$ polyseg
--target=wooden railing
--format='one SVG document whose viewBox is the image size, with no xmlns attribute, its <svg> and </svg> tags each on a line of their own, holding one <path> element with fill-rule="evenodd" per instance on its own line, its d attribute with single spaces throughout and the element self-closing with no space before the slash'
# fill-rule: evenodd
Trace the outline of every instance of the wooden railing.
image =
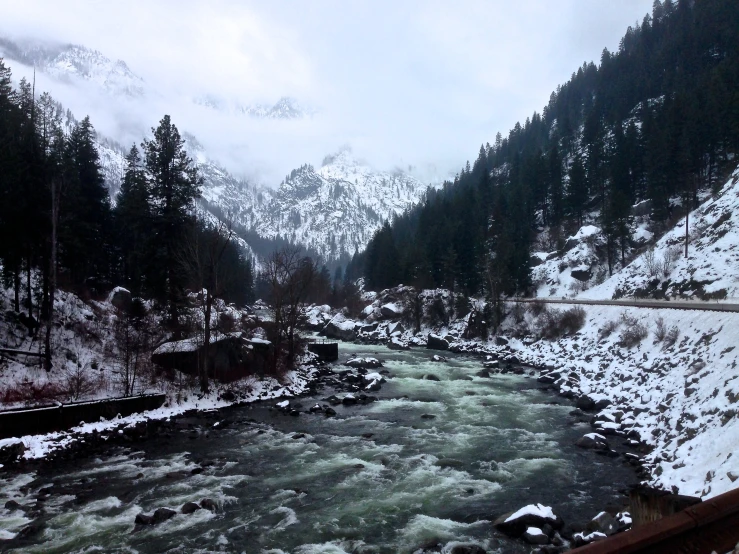
<svg viewBox="0 0 739 554">
<path fill-rule="evenodd" d="M 733 550 L 739 539 L 739 488 L 690 507 L 673 515 L 591 544 L 572 550 L 575 554 L 709 554 L 713 552 L 724 554 Z"/>
</svg>

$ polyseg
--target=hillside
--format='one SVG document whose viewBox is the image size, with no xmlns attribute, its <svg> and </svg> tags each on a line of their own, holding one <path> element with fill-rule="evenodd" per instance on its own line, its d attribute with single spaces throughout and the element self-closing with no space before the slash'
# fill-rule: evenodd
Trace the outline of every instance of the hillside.
<svg viewBox="0 0 739 554">
<path fill-rule="evenodd" d="M 688 257 L 684 257 L 685 237 L 685 217 L 677 221 L 675 227 L 625 268 L 601 284 L 580 294 L 581 298 L 651 297 L 655 298 L 684 297 L 704 300 L 734 298 L 739 296 L 739 185 L 739 167 L 715 196 L 711 198 L 689 214 L 689 238 Z"/>
</svg>

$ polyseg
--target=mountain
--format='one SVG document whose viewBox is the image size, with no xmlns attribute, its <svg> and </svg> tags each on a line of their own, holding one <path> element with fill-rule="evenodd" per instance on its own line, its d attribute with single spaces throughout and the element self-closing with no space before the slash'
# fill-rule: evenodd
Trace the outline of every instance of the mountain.
<svg viewBox="0 0 739 554">
<path fill-rule="evenodd" d="M 61 81 L 73 84 L 78 81 L 90 81 L 110 94 L 141 98 L 145 92 L 145 84 L 142 78 L 134 74 L 123 60 L 111 60 L 99 52 L 79 45 L 69 44 L 62 45 L 31 41 L 14 42 L 0 37 L 0 56 L 31 66 Z"/>
<path fill-rule="evenodd" d="M 291 173 L 280 185 L 267 206 L 265 217 L 259 219 L 256 225 L 257 232 L 264 237 L 282 237 L 315 250 L 325 258 L 331 260 L 363 250 L 376 230 L 387 220 L 391 220 L 418 202 L 427 187 L 402 171 L 389 172 L 377 171 L 353 157 L 350 151 L 346 149 L 324 159 L 324 164 L 317 171 L 311 165 L 305 165 Z"/>
<path fill-rule="evenodd" d="M 203 188 L 203 199 L 207 202 L 209 210 L 229 215 L 240 225 L 262 238 L 302 245 L 328 261 L 347 259 L 357 250 L 361 251 L 384 221 L 392 219 L 419 201 L 427 187 L 412 177 L 400 171 L 390 172 L 376 171 L 366 164 L 354 158 L 349 150 L 345 149 L 336 154 L 325 158 L 322 167 L 317 170 L 308 164 L 292 171 L 276 190 L 252 186 L 234 179 L 223 169 L 202 155 L 196 158 L 206 182 Z"/>
<path fill-rule="evenodd" d="M 202 196 L 197 205 L 204 217 L 228 218 L 238 227 L 241 237 L 251 244 L 250 251 L 263 258 L 275 248 L 288 243 L 299 244 L 328 263 L 348 260 L 357 250 L 361 251 L 384 221 L 391 220 L 418 202 L 428 186 L 401 171 L 377 171 L 368 164 L 355 159 L 347 148 L 326 158 L 318 171 L 308 164 L 294 170 L 276 189 L 251 183 L 232 174 L 210 154 L 194 135 L 183 130 L 186 150 L 196 163 L 203 179 Z M 77 45 L 56 45 L 31 41 L 15 42 L 0 38 L 0 55 L 28 66 L 33 66 L 57 80 L 73 85 L 81 85 L 84 81 L 113 96 L 125 96 L 142 102 L 153 91 L 121 61 L 112 61 L 99 52 Z M 297 120 L 312 116 L 316 111 L 287 96 L 280 98 L 274 105 L 260 104 L 245 105 L 224 100 L 215 94 L 193 99 L 197 104 L 226 113 L 254 118 L 281 120 Z M 97 132 L 96 141 L 107 186 L 114 202 L 124 172 L 126 155 L 130 146 L 123 146 L 114 138 Z M 66 129 L 71 129 L 75 122 L 73 114 L 66 111 Z M 110 105 L 112 112 L 117 106 L 114 98 Z"/>
</svg>

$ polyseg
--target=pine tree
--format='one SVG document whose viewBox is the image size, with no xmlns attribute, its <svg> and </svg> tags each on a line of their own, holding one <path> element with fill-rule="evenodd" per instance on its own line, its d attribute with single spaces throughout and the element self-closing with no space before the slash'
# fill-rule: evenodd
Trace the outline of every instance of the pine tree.
<svg viewBox="0 0 739 554">
<path fill-rule="evenodd" d="M 98 153 L 94 141 L 94 129 L 88 116 L 73 128 L 67 143 L 67 152 L 65 185 L 61 200 L 60 217 L 60 262 L 69 272 L 73 283 L 79 286 L 85 284 L 94 288 L 105 286 L 110 274 L 110 236 L 111 210 L 108 192 L 105 186 Z"/>
<path fill-rule="evenodd" d="M 161 299 L 166 302 L 170 316 L 170 323 L 175 326 L 178 321 L 178 308 L 182 298 L 183 280 L 177 270 L 177 256 L 179 245 L 184 239 L 186 231 L 193 223 L 192 209 L 194 205 L 194 200 L 200 196 L 200 185 L 202 181 L 192 161 L 184 150 L 184 142 L 176 126 L 172 123 L 169 115 L 165 115 L 156 129 L 152 128 L 153 138 L 142 143 L 146 170 L 150 180 L 149 189 L 151 193 L 156 241 L 160 248 L 157 266 L 162 270 L 157 277 L 155 285 Z"/>
<path fill-rule="evenodd" d="M 120 247 L 121 271 L 124 282 L 134 295 L 139 296 L 146 288 L 150 270 L 153 251 L 152 218 L 152 209 L 148 183 L 138 148 L 133 144 L 126 158 L 126 167 L 117 198 L 114 215 L 116 224 L 117 241 Z"/>
</svg>

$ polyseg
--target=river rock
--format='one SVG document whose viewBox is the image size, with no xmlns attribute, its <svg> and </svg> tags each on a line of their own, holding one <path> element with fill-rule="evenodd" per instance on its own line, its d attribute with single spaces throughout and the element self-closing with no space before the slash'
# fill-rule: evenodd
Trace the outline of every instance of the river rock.
<svg viewBox="0 0 739 554">
<path fill-rule="evenodd" d="M 436 417 L 436 415 L 430 414 L 422 414 L 421 417 L 421 419 L 435 419 Z"/>
<path fill-rule="evenodd" d="M 409 350 L 410 348 L 407 342 L 405 342 L 396 337 L 392 337 L 387 343 L 387 347 L 392 350 Z"/>
<path fill-rule="evenodd" d="M 577 399 L 576 407 L 582 410 L 587 411 L 591 411 L 595 409 L 596 402 L 588 396 L 584 395 Z"/>
<path fill-rule="evenodd" d="M 204 509 L 211 510 L 209 511 L 216 512 L 217 510 L 217 505 L 215 501 L 209 498 L 205 498 L 200 501 L 200 507 Z"/>
<path fill-rule="evenodd" d="M 363 369 L 368 368 L 372 369 L 382 367 L 382 363 L 378 359 L 371 357 L 367 357 L 365 358 L 353 358 L 344 363 L 345 365 L 356 368 L 361 368 Z"/>
<path fill-rule="evenodd" d="M 491 375 L 490 374 L 489 370 L 485 368 L 476 373 L 476 376 L 484 378 L 490 378 Z"/>
<path fill-rule="evenodd" d="M 429 333 L 427 340 L 427 348 L 435 350 L 449 350 L 449 341 L 435 334 Z"/>
<path fill-rule="evenodd" d="M 424 376 L 423 379 L 431 381 L 435 381 L 439 382 L 440 380 L 441 379 L 437 376 L 433 374 L 428 374 Z"/>
<path fill-rule="evenodd" d="M 461 545 L 456 545 L 451 549 L 450 554 L 486 554 L 486 550 L 479 545 L 471 544 L 465 544 Z"/>
<path fill-rule="evenodd" d="M 343 405 L 353 405 L 357 403 L 357 398 L 352 394 L 350 393 L 345 395 L 341 401 Z"/>
<path fill-rule="evenodd" d="M 536 380 L 540 383 L 545 384 L 552 384 L 556 382 L 561 376 L 561 374 L 556 372 L 549 373 L 543 374 Z"/>
<path fill-rule="evenodd" d="M 20 441 L 0 448 L 0 465 L 8 466 L 20 460 L 23 456 L 26 450 L 24 443 Z"/>
<path fill-rule="evenodd" d="M 496 336 L 495 343 L 496 341 L 496 345 L 501 346 L 507 346 L 509 341 L 505 338 L 501 336 Z"/>
<path fill-rule="evenodd" d="M 564 523 L 562 519 L 555 515 L 550 507 L 539 504 L 531 504 L 520 509 L 515 512 L 502 515 L 494 522 L 494 526 L 501 532 L 509 536 L 516 538 L 520 537 L 526 532 L 529 527 L 540 528 L 548 523 L 553 529 L 561 529 Z"/>
<path fill-rule="evenodd" d="M 164 507 L 162 507 L 155 510 L 152 516 L 152 524 L 157 524 L 172 518 L 176 515 L 176 511 Z"/>
<path fill-rule="evenodd" d="M 336 411 L 332 408 L 330 407 L 328 407 L 324 409 L 324 413 L 327 417 L 331 417 L 336 415 Z"/>
<path fill-rule="evenodd" d="M 608 443 L 606 437 L 600 434 L 596 433 L 588 433 L 576 441 L 576 446 L 587 449 L 600 450 L 604 450 L 608 449 Z"/>
<path fill-rule="evenodd" d="M 604 539 L 608 537 L 603 533 L 598 531 L 588 533 L 584 532 L 576 533 L 573 536 L 572 542 L 575 547 L 578 547 L 586 545 L 596 541 Z"/>
<path fill-rule="evenodd" d="M 437 355 L 433 355 L 431 359 L 431 361 L 438 362 L 447 362 L 447 358 Z"/>
<path fill-rule="evenodd" d="M 193 502 L 187 502 L 182 506 L 180 510 L 182 514 L 191 514 L 198 510 L 202 509 L 201 508 L 197 503 Z"/>
<path fill-rule="evenodd" d="M 620 530 L 620 524 L 612 515 L 604 511 L 595 516 L 586 526 L 586 530 L 590 532 L 599 532 L 605 534 L 606 536 L 610 536 L 616 533 Z"/>
<path fill-rule="evenodd" d="M 526 530 L 521 537 L 530 544 L 537 545 L 544 545 L 549 544 L 549 537 L 542 530 L 537 527 L 530 526 Z"/>
<path fill-rule="evenodd" d="M 23 508 L 17 501 L 13 500 L 10 500 L 5 503 L 5 509 L 6 509 L 12 512 L 12 511 L 19 510 L 23 510 Z"/>
</svg>

